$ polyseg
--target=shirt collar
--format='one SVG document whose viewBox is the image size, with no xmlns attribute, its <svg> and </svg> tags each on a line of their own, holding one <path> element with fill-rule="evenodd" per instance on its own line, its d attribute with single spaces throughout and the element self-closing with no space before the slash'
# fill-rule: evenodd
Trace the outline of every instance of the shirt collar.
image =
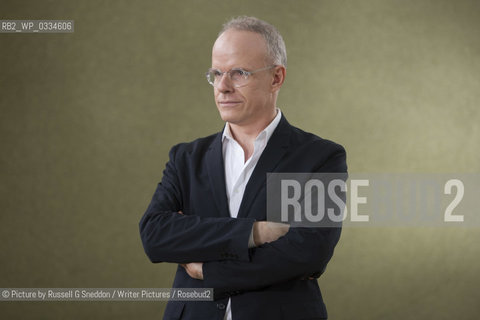
<svg viewBox="0 0 480 320">
<path fill-rule="evenodd" d="M 256 138 L 256 140 L 261 139 L 259 138 L 265 137 L 267 142 L 269 140 L 279 123 L 281 119 L 281 110 L 278 108 L 276 108 L 277 112 L 277 114 L 275 118 L 271 121 L 269 125 L 260 132 Z M 224 129 L 222 137 L 222 142 L 226 140 L 224 139 L 234 140 L 234 139 L 231 134 L 230 127 L 229 123 L 227 122 Z"/>
</svg>

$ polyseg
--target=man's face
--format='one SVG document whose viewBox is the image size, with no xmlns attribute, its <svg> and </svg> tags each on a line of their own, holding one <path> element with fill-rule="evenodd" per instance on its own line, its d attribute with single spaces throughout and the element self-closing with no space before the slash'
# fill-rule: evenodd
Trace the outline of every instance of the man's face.
<svg viewBox="0 0 480 320">
<path fill-rule="evenodd" d="M 275 69 L 271 69 L 252 74 L 249 76 L 247 85 L 239 88 L 234 87 L 228 75 L 224 75 L 221 81 L 214 89 L 215 102 L 220 113 L 221 119 L 234 125 L 243 126 L 249 126 L 255 128 L 271 121 L 275 114 L 275 100 L 277 88 L 273 85 Z M 261 35 L 253 32 L 233 30 L 227 30 L 216 40 L 212 52 L 212 68 L 225 72 L 235 68 L 241 68 L 247 71 L 252 71 L 268 66 L 267 54 L 267 50 L 265 42 Z"/>
</svg>

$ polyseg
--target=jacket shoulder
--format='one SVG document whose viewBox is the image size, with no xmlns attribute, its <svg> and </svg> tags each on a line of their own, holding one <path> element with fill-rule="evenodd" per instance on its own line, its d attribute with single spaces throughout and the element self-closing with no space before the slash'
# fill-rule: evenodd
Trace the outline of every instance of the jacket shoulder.
<svg viewBox="0 0 480 320">
<path fill-rule="evenodd" d="M 221 136 L 221 132 L 218 132 L 211 135 L 204 137 L 196 139 L 190 142 L 185 142 L 179 143 L 173 146 L 170 151 L 170 155 L 181 156 L 186 156 L 199 155 L 203 154 L 215 144 L 215 142 L 220 142 Z"/>
<path fill-rule="evenodd" d="M 310 164 L 309 168 L 316 172 L 347 172 L 346 153 L 345 149 L 342 145 L 327 139 L 325 139 L 314 134 L 300 129 L 296 127 L 290 126 L 291 130 L 290 139 L 291 152 L 302 159 L 297 162 L 305 162 Z"/>
<path fill-rule="evenodd" d="M 308 145 L 313 148 L 319 148 L 325 151 L 330 150 L 333 152 L 345 152 L 345 148 L 341 145 L 335 142 L 321 137 L 312 133 L 303 130 L 293 126 L 291 126 L 292 131 L 291 138 L 291 142 L 297 145 Z"/>
</svg>

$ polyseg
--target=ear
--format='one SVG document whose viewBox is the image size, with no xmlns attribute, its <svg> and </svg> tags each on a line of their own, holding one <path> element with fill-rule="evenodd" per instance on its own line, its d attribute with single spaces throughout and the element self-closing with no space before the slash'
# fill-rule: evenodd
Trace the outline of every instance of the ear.
<svg viewBox="0 0 480 320">
<path fill-rule="evenodd" d="M 280 89 L 284 82 L 286 74 L 286 69 L 284 66 L 280 65 L 276 66 L 275 67 L 273 77 L 271 85 L 272 92 L 280 90 Z"/>
</svg>

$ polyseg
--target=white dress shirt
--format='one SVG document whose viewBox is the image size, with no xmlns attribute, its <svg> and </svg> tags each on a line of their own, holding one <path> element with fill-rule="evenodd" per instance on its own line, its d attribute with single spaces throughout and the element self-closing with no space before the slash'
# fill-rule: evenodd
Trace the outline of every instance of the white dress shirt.
<svg viewBox="0 0 480 320">
<path fill-rule="evenodd" d="M 259 133 L 255 140 L 253 153 L 249 159 L 245 162 L 245 155 L 243 149 L 239 144 L 232 136 L 229 125 L 227 122 L 222 138 L 222 145 L 225 173 L 227 198 L 229 206 L 230 216 L 236 218 L 241 204 L 245 188 L 254 169 L 269 140 L 281 119 L 281 111 L 277 108 L 277 115 L 267 127 Z M 224 320 L 232 320 L 231 305 L 231 299 L 229 299 L 225 315 Z M 253 241 L 253 229 L 249 243 L 250 248 Z"/>
</svg>

